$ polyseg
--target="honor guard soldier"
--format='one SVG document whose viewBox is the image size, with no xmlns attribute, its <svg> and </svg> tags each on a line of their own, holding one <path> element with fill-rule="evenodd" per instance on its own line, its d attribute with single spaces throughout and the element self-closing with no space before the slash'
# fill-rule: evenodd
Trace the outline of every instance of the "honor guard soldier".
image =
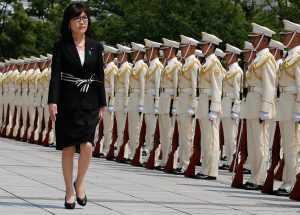
<svg viewBox="0 0 300 215">
<path fill-rule="evenodd" d="M 219 60 L 214 53 L 216 49 L 222 41 L 214 35 L 203 32 L 202 33 L 201 49 L 205 57 L 205 62 L 199 73 L 199 95 L 198 106 L 196 112 L 196 118 L 200 121 L 201 139 L 202 170 L 194 176 L 198 179 L 211 180 L 216 180 L 218 176 L 218 169 L 220 153 L 219 138 L 219 130 L 221 111 L 222 82 L 225 72 Z"/>
<path fill-rule="evenodd" d="M 220 169 L 229 170 L 229 166 L 231 165 L 237 139 L 238 128 L 240 109 L 241 102 L 240 97 L 240 93 L 242 81 L 243 71 L 240 67 L 238 63 L 238 58 L 241 52 L 241 50 L 229 44 L 226 44 L 226 54 L 224 59 L 228 68 L 228 71 L 224 79 L 223 84 L 223 96 L 221 106 L 222 104 L 222 113 L 221 117 L 224 134 L 224 138 L 225 150 L 227 161 Z"/>
<path fill-rule="evenodd" d="M 146 128 L 145 148 L 146 156 L 145 162 L 147 162 L 150 154 L 150 152 L 153 148 L 154 144 L 154 135 L 157 123 L 157 118 L 159 103 L 159 97 L 160 81 L 161 73 L 163 66 L 159 59 L 159 49 L 162 44 L 157 42 L 155 42 L 145 39 L 146 57 L 149 63 L 149 67 L 146 73 L 145 80 L 145 95 L 144 108 Z"/>
<path fill-rule="evenodd" d="M 194 120 L 195 112 L 197 105 L 197 76 L 198 72 L 201 68 L 201 64 L 194 54 L 195 54 L 196 47 L 199 42 L 192 38 L 180 34 L 181 42 L 180 47 L 182 60 L 184 60 L 184 64 L 178 74 L 179 78 L 178 83 L 178 96 L 176 108 L 176 112 L 173 113 L 177 115 L 178 130 L 179 140 L 179 147 L 178 151 L 179 157 L 179 163 L 177 169 L 174 170 L 174 174 L 183 175 L 187 169 L 190 159 L 191 155 L 192 143 L 194 132 Z"/>
<path fill-rule="evenodd" d="M 196 58 L 201 62 L 199 63 L 203 63 L 203 62 L 205 58 L 201 50 L 197 49 L 195 50 L 195 54 Z"/>
<path fill-rule="evenodd" d="M 218 59 L 219 59 L 220 63 L 224 57 L 225 57 L 226 53 L 224 53 L 221 49 L 217 48 L 216 47 L 215 54 Z"/>
<path fill-rule="evenodd" d="M 10 73 L 9 71 L 11 62 L 9 60 L 5 59 L 5 66 L 3 75 L 2 79 L 3 95 L 3 99 L 1 103 L 2 103 L 3 109 L 3 117 L 2 126 L 0 131 L 0 135 L 5 136 L 6 130 L 6 126 L 8 122 L 7 121 L 7 117 L 8 101 L 9 101 L 8 96 L 9 87 L 8 86 L 8 77 Z"/>
<path fill-rule="evenodd" d="M 132 72 L 130 75 L 130 93 L 128 109 L 128 119 L 129 143 L 130 151 L 129 162 L 131 162 L 135 154 L 137 147 L 139 143 L 139 138 L 140 130 L 142 125 L 144 105 L 145 89 L 145 77 L 148 67 L 144 60 L 146 50 L 144 45 L 132 42 L 131 44 L 132 48 L 131 47 L 132 52 L 131 54 L 134 65 Z"/>
<path fill-rule="evenodd" d="M 162 159 L 158 169 L 163 170 L 167 162 L 169 154 L 171 151 L 173 132 L 174 132 L 175 120 L 177 94 L 178 80 L 178 73 L 183 65 L 177 60 L 176 55 L 179 48 L 180 43 L 170 40 L 163 38 L 163 48 L 165 60 L 167 61 L 167 64 L 163 70 L 161 76 L 160 86 L 159 111 L 159 120 L 160 140 L 162 151 Z"/>
<path fill-rule="evenodd" d="M 116 48 L 110 46 L 104 45 L 103 44 L 104 53 L 103 57 L 103 61 L 105 65 L 104 73 L 105 79 L 105 84 L 106 102 L 107 106 L 105 109 L 103 119 L 104 134 L 103 141 L 103 149 L 99 151 L 101 152 L 99 157 L 106 157 L 111 145 L 112 141 L 112 133 L 114 121 L 114 114 L 113 109 L 114 111 L 115 93 L 115 79 L 118 72 L 118 68 L 115 63 L 114 60 L 116 55 L 118 51 Z"/>
<path fill-rule="evenodd" d="M 123 143 L 124 132 L 125 128 L 128 109 L 129 95 L 129 79 L 132 68 L 128 61 L 129 53 L 132 51 L 129 47 L 118 44 L 117 43 L 118 53 L 117 57 L 118 59 L 118 72 L 115 78 L 115 100 L 113 109 L 116 116 L 117 126 L 117 149 L 116 156 L 119 152 L 120 148 Z M 126 144 L 125 152 L 124 157 L 128 159 L 128 145 Z"/>
<path fill-rule="evenodd" d="M 278 77 L 279 73 L 279 69 L 281 66 L 283 62 L 283 60 L 282 58 L 285 47 L 281 42 L 271 39 L 270 43 L 269 44 L 269 50 L 270 52 L 274 57 L 276 61 L 276 81 L 275 86 L 278 90 L 278 81 L 279 81 Z M 267 135 L 268 135 L 267 137 L 269 144 L 269 149 L 272 150 L 272 146 L 273 146 L 275 132 L 276 126 L 276 121 L 274 120 L 270 120 L 270 123 L 267 125 L 270 126 L 266 129 L 268 130 Z M 277 89 L 276 91 L 275 89 L 275 96 L 274 94 L 275 100 L 276 102 L 277 98 Z"/>
<path fill-rule="evenodd" d="M 296 180 L 296 175 L 300 172 L 299 165 L 299 132 L 298 130 L 300 118 L 300 46 L 300 25 L 283 19 L 284 29 L 280 34 L 282 35 L 282 42 L 289 50 L 287 55 L 283 62 L 282 66 L 279 73 L 279 83 L 280 95 L 277 108 L 276 121 L 279 121 L 280 129 L 282 140 L 282 146 L 284 155 L 285 163 L 282 180 L 283 182 L 279 189 L 274 193 L 277 195 L 284 196 L 288 196 Z"/>
<path fill-rule="evenodd" d="M 272 35 L 276 33 L 265 27 L 252 23 L 252 27 L 251 42 L 256 52 L 256 57 L 253 61 L 248 71 L 247 77 L 248 89 L 245 106 L 245 111 L 247 122 L 247 140 L 248 158 L 251 171 L 251 176 L 244 186 L 245 189 L 250 190 L 259 190 L 264 183 L 268 166 L 268 149 L 269 149 L 267 137 L 267 128 L 270 121 L 274 118 L 275 110 L 275 103 L 274 99 L 275 91 L 276 69 L 276 63 L 274 58 L 268 48 Z"/>
<path fill-rule="evenodd" d="M 2 62 L 0 62 L 0 135 L 1 137 L 1 132 L 2 128 L 1 130 L 3 123 L 2 125 L 3 121 L 2 117 L 3 115 L 3 100 L 4 102 L 3 93 L 3 86 L 4 74 L 5 64 Z"/>
</svg>

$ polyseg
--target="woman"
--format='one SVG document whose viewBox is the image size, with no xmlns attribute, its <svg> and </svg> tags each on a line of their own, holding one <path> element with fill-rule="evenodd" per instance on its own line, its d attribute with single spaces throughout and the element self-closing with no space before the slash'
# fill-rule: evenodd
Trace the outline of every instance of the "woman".
<svg viewBox="0 0 300 215">
<path fill-rule="evenodd" d="M 101 44 L 90 38 L 91 32 L 91 24 L 88 10 L 81 3 L 72 3 L 65 9 L 61 29 L 61 39 L 54 44 L 51 77 L 48 100 L 50 116 L 50 120 L 55 121 L 56 143 L 56 150 L 62 150 L 62 168 L 66 188 L 65 205 L 66 209 L 75 209 L 75 200 L 73 194 L 73 185 L 78 205 L 79 204 L 85 207 L 87 200 L 84 189 L 83 182 L 92 156 L 93 144 L 96 126 L 103 116 L 104 106 L 106 105 L 104 84 L 103 79 L 104 75 L 103 71 L 102 48 Z M 78 171 L 76 179 L 73 184 L 73 159 L 76 149 L 80 149 L 80 154 L 78 162 Z"/>
</svg>

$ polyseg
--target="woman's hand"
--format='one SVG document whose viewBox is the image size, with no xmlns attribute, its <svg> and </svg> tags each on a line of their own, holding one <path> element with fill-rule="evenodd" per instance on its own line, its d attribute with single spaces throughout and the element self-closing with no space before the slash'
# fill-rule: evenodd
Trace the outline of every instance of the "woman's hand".
<svg viewBox="0 0 300 215">
<path fill-rule="evenodd" d="M 56 121 L 57 108 L 57 104 L 49 104 L 49 110 L 50 116 L 50 120 L 54 122 Z"/>
<path fill-rule="evenodd" d="M 99 114 L 99 120 L 100 122 L 103 118 L 105 107 L 100 107 Z"/>
</svg>

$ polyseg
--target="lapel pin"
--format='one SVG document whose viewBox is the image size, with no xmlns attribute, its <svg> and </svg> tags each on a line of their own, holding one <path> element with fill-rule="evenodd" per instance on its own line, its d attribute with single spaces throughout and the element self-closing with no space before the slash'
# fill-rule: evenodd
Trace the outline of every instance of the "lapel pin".
<svg viewBox="0 0 300 215">
<path fill-rule="evenodd" d="M 94 48 L 90 48 L 89 50 L 89 54 L 91 57 L 92 53 L 92 49 Z"/>
</svg>

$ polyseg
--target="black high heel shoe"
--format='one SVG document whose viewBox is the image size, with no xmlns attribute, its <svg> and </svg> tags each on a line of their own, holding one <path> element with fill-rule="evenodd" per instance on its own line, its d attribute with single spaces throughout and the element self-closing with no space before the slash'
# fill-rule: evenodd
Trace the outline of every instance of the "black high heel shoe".
<svg viewBox="0 0 300 215">
<path fill-rule="evenodd" d="M 65 204 L 64 202 L 65 209 L 75 209 L 75 204 L 76 206 L 75 202 L 69 203 L 67 202 L 66 197 L 65 195 Z"/>
<path fill-rule="evenodd" d="M 82 197 L 82 199 L 77 196 L 76 185 L 75 186 L 76 181 L 75 180 L 73 184 L 76 194 L 77 203 L 82 206 L 85 206 L 87 203 L 87 199 L 86 194 L 83 199 Z"/>
</svg>

